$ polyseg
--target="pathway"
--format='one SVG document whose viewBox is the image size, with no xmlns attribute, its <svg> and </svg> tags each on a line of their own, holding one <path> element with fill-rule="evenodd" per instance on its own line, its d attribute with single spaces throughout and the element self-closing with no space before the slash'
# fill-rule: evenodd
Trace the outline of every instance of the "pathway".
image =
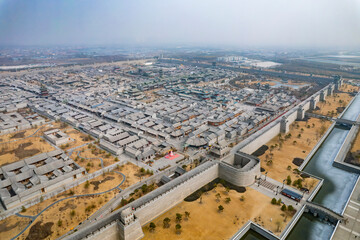
<svg viewBox="0 0 360 240">
<path fill-rule="evenodd" d="M 30 218 L 31 220 L 29 224 L 19 233 L 14 237 L 10 240 L 14 240 L 15 239 L 25 232 L 40 215 L 48 209 L 58 203 L 62 201 L 74 198 L 92 196 L 101 195 L 119 188 L 125 181 L 126 180 L 126 176 L 122 173 L 117 171 L 113 171 L 115 172 L 121 175 L 122 175 L 123 178 L 120 184 L 119 184 L 115 187 L 110 189 L 103 192 L 86 194 L 77 195 L 71 196 L 58 200 L 54 202 L 49 205 L 36 215 L 34 216 L 22 215 L 18 213 L 14 214 L 20 217 Z"/>
<path fill-rule="evenodd" d="M 0 142 L 0 146 L 2 144 L 11 143 L 22 140 L 32 137 L 40 130 L 46 126 L 43 126 L 41 127 L 35 131 L 35 132 L 30 135 L 23 138 L 19 138 L 14 140 L 12 140 L 5 142 Z"/>
</svg>

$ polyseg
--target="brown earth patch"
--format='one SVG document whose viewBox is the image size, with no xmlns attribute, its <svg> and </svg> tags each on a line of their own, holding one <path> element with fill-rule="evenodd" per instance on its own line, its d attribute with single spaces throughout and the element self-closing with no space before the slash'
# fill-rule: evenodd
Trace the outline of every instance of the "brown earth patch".
<svg viewBox="0 0 360 240">
<path fill-rule="evenodd" d="M 61 210 L 61 212 L 66 210 L 69 209 L 75 209 L 78 207 L 74 204 L 74 200 L 69 200 L 71 201 L 67 201 L 65 205 L 65 206 L 60 207 L 59 210 L 60 212 Z"/>
<path fill-rule="evenodd" d="M 300 158 L 294 158 L 292 162 L 294 164 L 297 166 L 301 166 L 301 165 L 304 161 L 304 159 Z"/>
<path fill-rule="evenodd" d="M 25 136 L 25 131 L 21 131 L 23 132 L 19 132 L 15 134 L 11 137 L 11 139 L 22 138 L 26 137 Z"/>
<path fill-rule="evenodd" d="M 115 178 L 111 176 L 107 176 L 105 179 L 98 181 L 93 181 L 89 183 L 93 185 L 94 185 L 94 190 L 98 190 L 99 189 L 99 185 L 106 182 L 107 181 L 112 180 Z"/>
<path fill-rule="evenodd" d="M 5 221 L 1 222 L 3 223 L 0 223 L 0 233 L 3 232 L 9 231 L 10 230 L 16 227 L 20 222 L 17 222 L 13 224 L 7 225 L 9 224 Z"/>
<path fill-rule="evenodd" d="M 30 231 L 27 237 L 26 236 L 26 240 L 40 240 L 45 239 L 53 233 L 51 230 L 51 229 L 54 224 L 53 222 L 47 222 L 44 224 L 40 221 L 38 222 L 30 228 Z"/>
<path fill-rule="evenodd" d="M 2 151 L 0 154 L 1 155 L 9 154 L 13 154 L 20 159 L 32 156 L 40 152 L 38 149 L 25 149 L 25 148 L 30 146 L 34 143 L 28 142 L 26 143 L 20 144 L 17 148 L 9 151 Z"/>
</svg>

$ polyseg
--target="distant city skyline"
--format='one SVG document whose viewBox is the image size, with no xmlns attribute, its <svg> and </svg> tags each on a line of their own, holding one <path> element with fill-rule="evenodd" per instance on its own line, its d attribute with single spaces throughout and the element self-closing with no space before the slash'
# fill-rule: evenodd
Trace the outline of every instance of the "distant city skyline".
<svg viewBox="0 0 360 240">
<path fill-rule="evenodd" d="M 360 0 L 319 0 L 289 1 L 281 0 L 269 1 L 265 0 L 243 1 L 227 0 L 169 1 L 163 0 L 143 1 L 139 0 L 127 1 L 119 1 L 79 0 L 75 1 L 35 0 L 31 1 L 21 0 L 0 0 L 0 46 L 17 45 L 121 45 L 144 46 L 174 46 L 181 45 L 229 47 L 297 47 L 336 48 L 360 48 Z"/>
</svg>

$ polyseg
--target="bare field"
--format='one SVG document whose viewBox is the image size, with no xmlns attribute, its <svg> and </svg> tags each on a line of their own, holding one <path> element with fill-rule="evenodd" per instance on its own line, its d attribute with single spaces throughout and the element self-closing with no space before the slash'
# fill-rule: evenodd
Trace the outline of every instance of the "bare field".
<svg viewBox="0 0 360 240">
<path fill-rule="evenodd" d="M 28 238 L 29 240 L 48 239 L 54 239 L 64 234 L 72 229 L 87 218 L 117 194 L 120 191 L 116 189 L 107 193 L 95 196 L 90 196 L 68 199 L 70 200 L 64 200 L 52 206 L 42 213 L 34 222 L 18 239 L 23 239 Z M 115 187 L 124 179 L 119 173 L 110 172 L 93 179 L 74 188 L 31 207 L 21 214 L 33 216 L 39 213 L 49 205 L 58 200 L 76 195 L 103 192 Z M 24 219 L 27 221 L 19 227 L 9 232 L 5 232 L 4 239 L 9 239 L 19 233 L 30 220 L 27 218 L 21 218 L 12 216 L 0 222 L 0 226 L 10 226 L 17 221 Z M 41 232 L 49 233 L 51 234 L 43 238 L 39 237 Z M 3 232 L 1 230 L 1 236 L 3 236 Z"/>
<path fill-rule="evenodd" d="M 27 226 L 30 221 L 30 219 L 28 218 L 19 217 L 14 215 L 9 217 L 4 220 L 0 221 L 0 231 L 1 239 L 5 240 L 6 239 L 10 239 L 16 235 L 17 233 L 21 232 L 21 230 Z"/>
<path fill-rule="evenodd" d="M 198 200 L 191 202 L 183 202 L 158 217 L 152 221 L 156 226 L 155 231 L 150 231 L 148 223 L 143 228 L 145 235 L 144 239 L 157 239 L 161 240 L 174 239 L 228 239 L 234 234 L 249 220 L 254 221 L 278 235 L 285 227 L 290 220 L 293 213 L 281 211 L 280 206 L 270 204 L 270 198 L 248 187 L 244 193 L 239 193 L 234 190 L 230 190 L 227 194 L 225 188 L 219 184 L 216 189 L 202 195 L 202 203 Z M 177 223 L 176 218 L 176 213 L 182 214 L 182 219 L 180 223 L 181 227 L 181 233 L 177 235 L 175 227 Z M 163 228 L 163 220 L 168 217 L 171 220 L 169 228 Z M 223 206 L 224 210 L 220 213 L 218 209 L 219 204 Z M 186 220 L 185 211 L 190 213 L 188 220 Z M 216 196 L 219 192 L 221 197 L 218 203 Z M 224 202 L 228 196 L 232 200 L 228 203 Z M 243 202 L 239 199 L 243 197 Z"/>
<path fill-rule="evenodd" d="M 38 135 L 36 136 L 16 141 L 17 142 L 4 143 L 0 145 L 0 166 L 15 162 L 38 154 L 55 150 L 55 148 Z M 30 135 L 28 132 L 23 134 Z M 40 130 L 38 133 L 40 134 Z M 14 133 L 17 134 L 19 133 Z"/>
<path fill-rule="evenodd" d="M 290 176 L 292 181 L 301 178 L 296 172 L 292 171 L 300 167 L 293 163 L 294 158 L 298 158 L 305 159 L 306 157 L 332 123 L 315 118 L 311 118 L 307 121 L 296 121 L 291 125 L 289 133 L 292 136 L 286 140 L 285 135 L 281 136 L 281 141 L 278 135 L 266 144 L 270 148 L 262 155 L 258 157 L 261 159 L 261 165 L 268 173 L 269 177 L 281 182 L 289 176 Z M 302 186 L 309 188 L 311 190 L 316 184 L 318 180 L 311 178 L 305 178 Z"/>
<path fill-rule="evenodd" d="M 89 143 L 89 145 L 79 148 L 74 151 L 70 157 L 75 160 L 78 164 L 86 169 L 88 173 L 91 173 L 101 169 L 101 163 L 100 158 L 102 158 L 104 167 L 108 166 L 115 163 L 116 162 L 115 157 L 103 150 L 99 149 L 92 144 L 90 145 Z M 80 151 L 80 153 L 77 152 Z"/>
</svg>

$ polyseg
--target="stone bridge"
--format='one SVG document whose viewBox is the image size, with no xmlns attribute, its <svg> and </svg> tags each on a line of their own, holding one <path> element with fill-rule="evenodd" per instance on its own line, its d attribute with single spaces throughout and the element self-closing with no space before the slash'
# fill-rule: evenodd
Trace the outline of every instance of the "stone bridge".
<svg viewBox="0 0 360 240">
<path fill-rule="evenodd" d="M 347 125 L 351 127 L 351 125 L 360 125 L 360 121 L 355 121 L 339 118 L 335 118 L 328 116 L 312 113 L 310 113 L 306 112 L 305 115 L 311 117 L 319 118 L 322 119 L 326 119 L 332 121 L 336 121 L 338 123 Z"/>
<path fill-rule="evenodd" d="M 330 223 L 335 224 L 338 222 L 336 221 L 343 221 L 344 217 L 341 215 L 328 208 L 316 203 L 307 201 L 305 204 L 305 212 L 307 212 L 311 213 L 316 217 L 318 217 Z"/>
</svg>

